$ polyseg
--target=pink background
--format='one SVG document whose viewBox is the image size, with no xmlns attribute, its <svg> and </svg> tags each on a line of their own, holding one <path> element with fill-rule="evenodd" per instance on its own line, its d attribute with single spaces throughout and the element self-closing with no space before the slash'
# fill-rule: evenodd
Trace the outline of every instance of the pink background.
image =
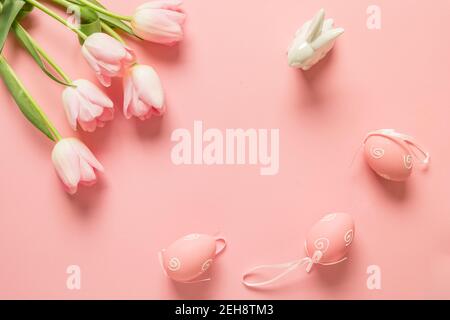
<svg viewBox="0 0 450 320">
<path fill-rule="evenodd" d="M 185 40 L 175 49 L 130 40 L 141 62 L 153 65 L 160 75 L 167 93 L 168 113 L 164 118 L 143 122 L 124 119 L 119 110 L 115 121 L 93 134 L 79 134 L 107 168 L 100 183 L 92 189 L 82 188 L 74 198 L 65 194 L 55 174 L 50 158 L 52 144 L 25 121 L 1 83 L 0 88 L 0 145 L 2 149 L 0 172 L 0 298 L 60 298 L 219 299 L 450 298 L 450 204 L 448 191 L 450 154 L 448 139 L 450 132 L 450 45 L 445 34 L 450 16 L 450 2 L 446 0 L 376 0 L 329 1 L 271 0 L 186 0 L 184 8 L 188 14 Z M 277 176 L 263 177 L 256 166 L 174 166 L 170 160 L 171 132 L 178 128 L 192 129 L 194 120 L 202 120 L 206 128 L 280 128 L 280 171 Z M 325 213 L 344 210 L 354 216 L 357 232 L 348 262 L 332 267 L 318 267 L 309 276 L 301 269 L 272 290 L 249 290 L 240 284 L 242 272 L 257 264 L 286 262 L 303 256 L 303 242 L 310 227 Z M 386 183 L 372 174 L 359 155 L 350 167 L 352 158 L 368 130 L 393 128 L 416 137 L 433 156 L 429 172 L 416 171 L 405 185 Z M 229 246 L 213 267 L 212 282 L 191 285 L 175 284 L 163 276 L 155 254 L 181 236 L 194 232 L 215 234 L 218 230 L 228 238 Z M 332 55 L 308 73 L 288 68 L 286 50 L 296 29 L 321 7 L 347 31 L 338 41 Z M 30 31 L 73 78 L 95 79 L 81 55 L 77 39 L 57 23 L 34 11 L 26 24 Z M 61 87 L 49 81 L 14 41 L 8 41 L 5 54 L 34 96 L 65 136 L 72 135 L 61 106 Z M 66 289 L 66 267 L 73 264 L 82 267 L 82 286 L 80 291 Z M 382 290 L 370 291 L 366 286 L 368 265 L 379 265 L 382 272 Z M 382 30 L 368 30 L 366 9 L 373 3 L 382 8 Z M 103 1 L 117 12 L 128 13 L 142 0 Z M 119 107 L 123 96 L 119 80 L 107 91 Z"/>
</svg>

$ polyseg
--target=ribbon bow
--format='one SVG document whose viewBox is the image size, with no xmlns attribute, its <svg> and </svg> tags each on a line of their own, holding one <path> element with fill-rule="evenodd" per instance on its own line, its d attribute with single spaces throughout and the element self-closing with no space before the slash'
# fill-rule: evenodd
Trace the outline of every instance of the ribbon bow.
<svg viewBox="0 0 450 320">
<path fill-rule="evenodd" d="M 266 265 L 260 265 L 255 267 L 251 269 L 243 275 L 242 283 L 248 287 L 260 287 L 269 285 L 279 280 L 298 268 L 303 265 L 306 265 L 306 272 L 310 273 L 312 268 L 315 264 L 319 263 L 323 256 L 323 252 L 318 250 L 314 252 L 313 257 L 306 257 L 299 260 L 295 260 L 290 262 L 280 264 Z M 263 270 L 265 269 L 284 269 L 284 271 L 277 275 L 264 281 L 258 282 L 251 282 L 246 280 L 249 276 L 253 274 L 259 270 Z"/>
</svg>

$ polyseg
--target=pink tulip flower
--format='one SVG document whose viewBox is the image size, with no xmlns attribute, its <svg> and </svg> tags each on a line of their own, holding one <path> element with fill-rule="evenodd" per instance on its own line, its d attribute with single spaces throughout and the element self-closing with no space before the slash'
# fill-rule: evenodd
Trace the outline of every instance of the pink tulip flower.
<svg viewBox="0 0 450 320">
<path fill-rule="evenodd" d="M 164 101 L 164 92 L 158 75 L 152 67 L 144 65 L 136 65 L 130 69 L 124 80 L 124 114 L 127 119 L 129 119 L 133 116 L 137 117 L 143 120 L 149 119 L 153 115 L 160 116 L 165 112 Z"/>
<path fill-rule="evenodd" d="M 85 131 L 92 132 L 98 127 L 103 127 L 106 121 L 112 120 L 114 116 L 113 102 L 96 86 L 87 80 L 80 79 L 73 82 L 74 87 L 67 87 L 63 92 L 63 103 L 67 118 L 72 128 L 75 130 L 77 129 L 77 121 L 82 129 Z"/>
<path fill-rule="evenodd" d="M 75 138 L 67 138 L 59 141 L 55 146 L 52 153 L 52 160 L 58 174 L 66 189 L 69 194 L 76 194 L 79 184 L 90 186 L 96 183 L 97 179 L 94 169 L 103 172 L 104 168 L 87 147 L 82 142 Z"/>
<path fill-rule="evenodd" d="M 117 40 L 110 36 L 104 33 L 94 33 L 87 38 L 84 43 L 82 48 L 82 52 L 85 58 L 96 74 L 99 80 L 104 86 L 109 87 L 111 84 L 111 77 L 121 77 L 127 68 L 135 62 L 135 55 L 133 51 Z"/>
<path fill-rule="evenodd" d="M 182 26 L 185 20 L 186 16 L 179 7 L 183 1 L 180 0 L 152 0 L 138 7 L 133 15 L 131 23 L 134 33 L 141 38 L 148 41 L 167 45 L 171 45 L 182 40 L 183 34 Z"/>
</svg>

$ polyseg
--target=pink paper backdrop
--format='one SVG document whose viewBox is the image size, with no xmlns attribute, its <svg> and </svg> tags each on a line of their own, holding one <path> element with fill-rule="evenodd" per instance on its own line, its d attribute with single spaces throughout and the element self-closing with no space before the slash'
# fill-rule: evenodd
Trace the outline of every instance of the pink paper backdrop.
<svg viewBox="0 0 450 320">
<path fill-rule="evenodd" d="M 2 151 L 0 171 L 0 298 L 32 298 L 247 299 L 450 298 L 450 204 L 448 191 L 450 155 L 448 139 L 450 132 L 450 44 L 446 36 L 450 14 L 450 2 L 446 0 L 309 1 L 291 0 L 186 0 L 184 7 L 188 14 L 185 40 L 175 49 L 130 40 L 141 62 L 153 65 L 160 75 L 167 93 L 168 113 L 164 118 L 143 122 L 124 119 L 119 110 L 115 121 L 93 134 L 78 134 L 105 165 L 106 173 L 95 188 L 82 189 L 74 198 L 65 194 L 55 174 L 50 158 L 52 144 L 26 122 L 8 95 L 4 85 L 0 84 L 0 144 Z M 202 120 L 206 128 L 280 128 L 280 170 L 277 176 L 263 177 L 256 166 L 174 166 L 170 160 L 171 132 L 178 128 L 192 129 L 194 120 Z M 301 269 L 272 290 L 250 290 L 240 284 L 241 273 L 256 264 L 285 262 L 303 256 L 303 242 L 309 227 L 324 214 L 332 211 L 345 211 L 354 215 L 357 231 L 349 261 L 333 267 L 318 267 L 309 276 Z M 358 156 L 351 167 L 351 160 L 367 131 L 390 127 L 415 136 L 432 154 L 432 165 L 428 172 L 416 171 L 405 185 L 387 184 L 372 173 Z M 194 232 L 215 234 L 218 230 L 228 238 L 229 246 L 213 267 L 212 282 L 191 285 L 174 284 L 161 273 L 156 253 L 181 236 Z M 307 74 L 287 67 L 286 49 L 296 29 L 322 6 L 346 32 L 338 41 L 332 55 Z M 81 55 L 76 37 L 55 22 L 34 11 L 25 25 L 72 77 L 95 79 Z M 73 135 L 64 117 L 60 98 L 61 88 L 48 80 L 14 41 L 8 41 L 5 54 L 34 96 L 65 135 Z M 382 30 L 368 30 L 366 8 L 372 4 L 380 5 L 382 12 Z M 368 265 L 379 265 L 382 273 L 382 290 L 370 291 L 366 285 Z M 66 267 L 79 264 L 82 273 L 81 290 L 67 290 Z M 104 1 L 110 8 L 128 14 L 142 0 Z M 119 108 L 123 97 L 119 80 L 108 91 Z"/>
</svg>

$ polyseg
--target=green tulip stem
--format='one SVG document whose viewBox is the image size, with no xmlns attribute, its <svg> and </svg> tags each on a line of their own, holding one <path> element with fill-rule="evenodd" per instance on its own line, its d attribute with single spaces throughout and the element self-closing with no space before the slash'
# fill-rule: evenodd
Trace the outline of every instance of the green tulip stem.
<svg viewBox="0 0 450 320">
<path fill-rule="evenodd" d="M 129 16 L 125 16 L 114 13 L 107 10 L 106 9 L 96 5 L 87 0 L 78 0 L 78 2 L 96 11 L 117 19 L 127 21 L 131 21 L 132 19 L 133 18 Z"/>
</svg>

